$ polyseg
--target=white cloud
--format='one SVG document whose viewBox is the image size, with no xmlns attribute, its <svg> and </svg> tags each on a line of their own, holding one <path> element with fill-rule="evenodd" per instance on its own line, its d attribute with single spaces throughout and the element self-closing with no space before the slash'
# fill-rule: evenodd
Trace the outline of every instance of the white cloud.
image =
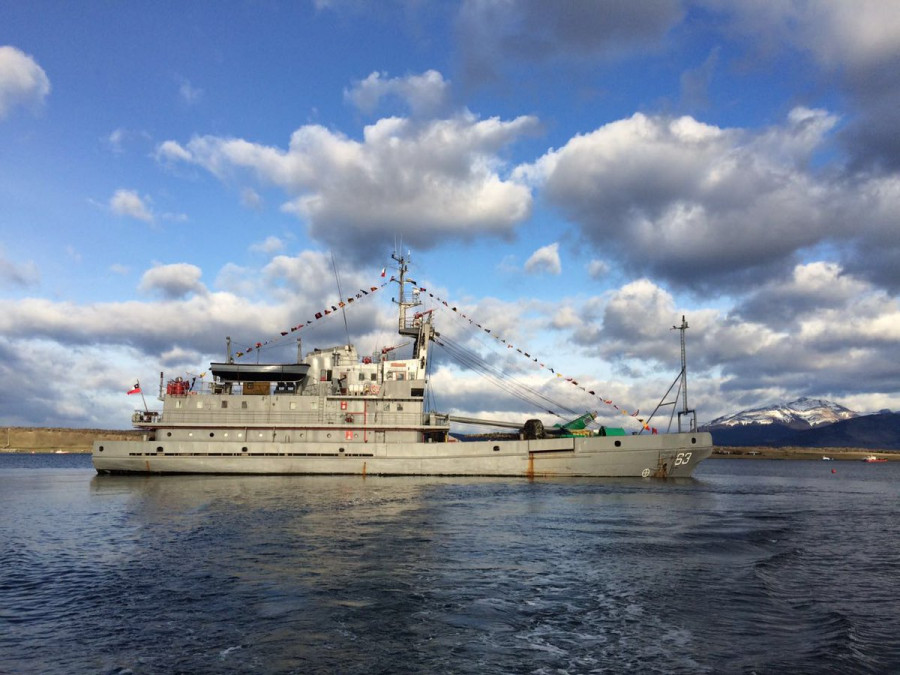
<svg viewBox="0 0 900 675">
<path fill-rule="evenodd" d="M 576 136 L 558 150 L 550 151 L 535 163 L 517 168 L 513 175 L 544 186 L 544 195 L 581 228 L 583 237 L 602 251 L 612 251 L 636 274 L 652 274 L 680 284 L 710 288 L 716 285 L 754 283 L 754 275 L 790 269 L 797 254 L 827 242 L 843 240 L 881 241 L 889 220 L 884 209 L 900 208 L 898 194 L 877 177 L 821 175 L 807 169 L 811 155 L 824 148 L 837 119 L 822 111 L 798 108 L 791 112 L 786 123 L 754 134 L 740 129 L 723 129 L 689 118 L 651 117 L 641 114 L 605 125 L 588 134 Z M 861 225 L 853 231 L 846 227 L 849 217 Z"/>
<path fill-rule="evenodd" d="M 438 71 L 430 70 L 420 75 L 412 75 L 401 78 L 387 78 L 383 73 L 372 72 L 366 79 L 356 82 L 354 86 L 344 91 L 344 98 L 366 113 L 372 113 L 377 109 L 383 98 L 390 96 L 399 97 L 408 105 L 414 116 L 429 116 L 438 113 L 444 109 L 447 103 L 449 85 Z"/>
<path fill-rule="evenodd" d="M 168 299 L 175 299 L 182 298 L 192 293 L 203 294 L 207 293 L 207 289 L 201 282 L 202 271 L 199 267 L 185 262 L 165 265 L 158 265 L 145 272 L 139 286 L 140 290 L 147 292 L 158 292 Z"/>
<path fill-rule="evenodd" d="M 0 46 L 0 119 L 6 117 L 13 108 L 19 105 L 25 106 L 38 107 L 43 104 L 51 89 L 50 81 L 45 72 L 32 57 L 13 46 Z"/>
<path fill-rule="evenodd" d="M 144 200 L 140 197 L 136 191 L 127 189 L 118 189 L 110 199 L 109 204 L 110 210 L 116 215 L 134 218 L 140 220 L 150 223 L 154 222 L 154 217 Z"/>
<path fill-rule="evenodd" d="M 106 140 L 110 148 L 114 153 L 118 154 L 123 152 L 123 142 L 127 136 L 128 132 L 122 128 L 118 128 L 109 134 Z"/>
<path fill-rule="evenodd" d="M 284 242 L 279 238 L 275 236 L 268 236 L 264 241 L 255 243 L 250 246 L 250 251 L 267 254 L 272 254 L 283 250 L 285 246 Z"/>
<path fill-rule="evenodd" d="M 561 274 L 561 263 L 558 250 L 559 246 L 558 242 L 541 247 L 534 252 L 525 263 L 524 268 L 525 272 L 536 274 L 545 273 L 557 275 Z"/>
<path fill-rule="evenodd" d="M 184 149 L 181 145 L 174 141 L 165 141 L 158 146 L 154 155 L 160 160 L 175 161 L 183 161 L 190 162 L 192 159 L 191 153 Z"/>
<path fill-rule="evenodd" d="M 193 105 L 199 102 L 203 95 L 203 90 L 192 86 L 189 80 L 183 80 L 179 87 L 179 95 L 182 101 L 188 105 Z"/>
<path fill-rule="evenodd" d="M 785 44 L 791 44 L 809 51 L 822 64 L 834 68 L 846 66 L 863 67 L 900 56 L 900 23 L 897 19 L 897 7 L 892 1 L 878 0 L 856 0 L 852 3 L 841 0 L 818 0 L 813 3 L 797 0 L 774 3 L 761 3 L 755 0 L 705 0 L 706 5 L 734 14 L 733 29 L 740 30 L 757 41 L 762 33 Z"/>
<path fill-rule="evenodd" d="M 167 160 L 190 161 L 228 182 L 239 172 L 248 172 L 260 182 L 280 186 L 290 198 L 281 209 L 306 221 L 314 238 L 360 256 L 369 254 L 374 242 L 385 244 L 400 236 L 413 247 L 428 248 L 445 239 L 492 235 L 506 237 L 530 214 L 532 201 L 529 188 L 502 175 L 504 165 L 497 152 L 536 128 L 537 120 L 526 115 L 507 122 L 495 118 L 480 120 L 466 112 L 450 118 L 418 123 L 404 118 L 386 118 L 366 127 L 361 142 L 316 125 L 307 125 L 294 132 L 287 150 L 233 139 L 208 136 L 193 138 L 185 147 L 171 140 L 159 145 L 156 156 Z"/>
<path fill-rule="evenodd" d="M 552 327 L 559 329 L 570 328 L 578 326 L 582 323 L 581 319 L 571 306 L 564 306 L 559 308 L 553 317 L 551 323 Z"/>
</svg>

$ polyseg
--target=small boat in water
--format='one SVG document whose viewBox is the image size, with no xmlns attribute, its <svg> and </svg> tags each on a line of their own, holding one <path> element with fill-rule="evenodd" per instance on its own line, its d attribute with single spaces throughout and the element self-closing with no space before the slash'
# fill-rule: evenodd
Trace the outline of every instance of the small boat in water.
<svg viewBox="0 0 900 675">
<path fill-rule="evenodd" d="M 880 463 L 889 461 L 885 458 L 878 457 L 875 455 L 870 455 L 866 457 L 861 461 L 868 463 Z"/>
<path fill-rule="evenodd" d="M 142 440 L 94 441 L 91 457 L 98 473 L 310 474 L 500 476 L 690 477 L 695 467 L 712 453 L 712 436 L 697 429 L 695 410 L 688 408 L 684 341 L 687 322 L 672 327 L 681 331 L 682 369 L 669 391 L 681 380 L 676 399 L 656 406 L 672 405 L 672 420 L 679 397 L 683 400 L 676 433 L 659 433 L 644 419 L 613 406 L 641 429 L 630 432 L 617 427 L 590 428 L 598 413 L 589 411 L 570 419 L 547 409 L 549 400 L 544 393 L 513 381 L 506 391 L 531 396 L 532 403 L 561 418 L 561 422 L 547 427 L 541 419 L 487 420 L 460 417 L 427 408 L 431 346 L 437 344 L 495 382 L 509 375 L 436 332 L 433 309 L 415 311 L 425 290 L 407 276 L 408 258 L 394 254 L 400 277 L 389 280 L 398 284 L 398 334 L 413 346 L 408 358 L 395 357 L 395 347 L 361 358 L 352 344 L 313 350 L 302 357 L 299 338 L 296 364 L 235 364 L 229 340 L 225 362 L 210 365 L 214 381 L 196 391 L 194 381 L 178 378 L 159 385 L 163 411 L 137 410 L 132 417 L 133 426 L 143 432 Z M 451 435 L 451 423 L 492 427 L 508 431 L 461 443 Z M 316 321 L 378 290 L 374 286 L 317 314 Z M 586 387 L 579 387 L 605 404 L 613 404 Z M 316 322 L 312 320 L 282 333 L 282 337 Z M 495 339 L 497 334 L 461 315 Z M 458 314 L 457 308 L 444 301 L 437 304 Z M 515 349 L 543 368 L 536 357 Z"/>
</svg>

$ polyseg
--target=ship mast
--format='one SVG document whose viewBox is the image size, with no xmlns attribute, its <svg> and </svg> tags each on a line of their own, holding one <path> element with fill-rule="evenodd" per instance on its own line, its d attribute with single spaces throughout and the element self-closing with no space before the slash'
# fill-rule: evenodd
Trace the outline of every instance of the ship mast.
<svg viewBox="0 0 900 675">
<path fill-rule="evenodd" d="M 414 337 L 413 358 L 421 359 L 421 364 L 424 370 L 427 359 L 428 345 L 435 335 L 431 313 L 427 312 L 415 315 L 411 321 L 407 316 L 407 310 L 422 305 L 419 296 L 419 289 L 415 281 L 407 278 L 409 257 L 395 251 L 391 257 L 398 263 L 399 279 L 399 298 L 393 301 L 398 305 L 398 326 L 400 335 Z M 411 297 L 407 298 L 406 289 L 407 283 L 412 286 Z"/>
<path fill-rule="evenodd" d="M 687 385 L 687 377 L 686 354 L 685 333 L 689 326 L 683 314 L 680 326 L 673 326 L 672 329 L 680 331 L 681 356 L 681 371 L 680 376 L 681 380 L 680 387 L 683 404 L 682 410 L 678 412 L 678 425 L 679 433 L 681 430 L 683 417 L 689 417 L 689 431 L 696 431 L 696 414 L 695 410 L 689 408 L 688 402 Z"/>
<path fill-rule="evenodd" d="M 409 260 L 400 253 L 395 252 L 391 256 L 398 263 L 399 279 L 399 299 L 394 301 L 399 307 L 399 332 L 401 335 L 418 336 L 418 329 L 413 327 L 411 322 L 407 322 L 407 309 L 421 305 L 421 303 L 418 298 L 418 288 L 414 289 L 412 299 L 408 301 L 406 298 L 406 284 L 411 282 L 406 278 Z"/>
</svg>

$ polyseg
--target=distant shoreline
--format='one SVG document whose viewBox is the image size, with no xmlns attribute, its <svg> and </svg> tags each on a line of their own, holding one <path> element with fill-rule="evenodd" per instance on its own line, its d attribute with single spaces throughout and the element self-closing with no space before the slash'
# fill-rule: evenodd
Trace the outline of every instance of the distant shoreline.
<svg viewBox="0 0 900 675">
<path fill-rule="evenodd" d="M 136 440 L 142 436 L 142 431 L 126 430 L 13 427 L 0 427 L 0 453 L 49 454 L 60 453 L 89 454 L 94 440 Z M 750 459 L 821 460 L 824 456 L 837 461 L 861 460 L 870 455 L 895 461 L 900 460 L 900 452 L 854 448 L 746 447 L 731 447 L 715 446 L 711 459 Z"/>
<path fill-rule="evenodd" d="M 37 453 L 52 454 L 58 451 L 65 453 L 90 453 L 94 440 L 120 440 L 139 439 L 143 432 L 132 430 L 80 429 L 66 428 L 16 427 L 0 427 L 0 453 Z"/>
<path fill-rule="evenodd" d="M 855 448 L 817 448 L 783 447 L 727 447 L 715 446 L 711 459 L 744 459 L 821 460 L 825 458 L 837 461 L 860 461 L 872 455 L 891 461 L 900 461 L 900 452 L 888 450 L 874 450 Z"/>
</svg>

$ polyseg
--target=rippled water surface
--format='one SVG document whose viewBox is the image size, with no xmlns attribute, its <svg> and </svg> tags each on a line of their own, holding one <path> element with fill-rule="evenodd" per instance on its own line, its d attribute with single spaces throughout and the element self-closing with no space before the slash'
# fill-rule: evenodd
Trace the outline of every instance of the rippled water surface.
<svg viewBox="0 0 900 675">
<path fill-rule="evenodd" d="M 88 455 L 0 456 L 0 672 L 297 672 L 385 673 L 784 672 L 900 672 L 900 543 L 898 539 L 900 463 L 709 460 L 688 480 L 543 480 L 325 477 L 122 477 L 94 475 Z"/>
</svg>

